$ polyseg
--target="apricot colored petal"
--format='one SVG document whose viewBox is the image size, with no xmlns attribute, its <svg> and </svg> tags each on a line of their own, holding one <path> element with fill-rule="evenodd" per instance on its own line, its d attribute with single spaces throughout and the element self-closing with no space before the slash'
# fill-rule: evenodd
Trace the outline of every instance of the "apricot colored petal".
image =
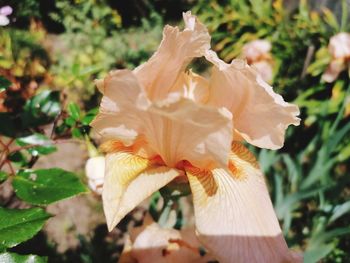
<svg viewBox="0 0 350 263">
<path fill-rule="evenodd" d="M 198 103 L 203 104 L 207 102 L 209 97 L 209 84 L 208 80 L 201 76 L 195 73 L 194 73 L 190 70 L 191 71 L 180 73 L 180 74 L 175 83 L 171 89 L 170 92 L 176 92 L 180 94 L 184 97 L 192 100 Z"/>
<path fill-rule="evenodd" d="M 139 124 L 137 116 L 137 111 L 135 107 L 142 95 L 142 90 L 137 80 L 131 71 L 127 70 L 119 70 L 113 71 L 103 80 L 96 80 L 95 82 L 100 92 L 104 95 L 101 102 L 99 114 L 96 117 L 91 124 L 95 131 L 99 134 L 106 140 L 117 140 L 121 141 L 127 145 L 132 145 L 138 134 Z"/>
<path fill-rule="evenodd" d="M 192 58 L 203 56 L 206 50 L 210 49 L 210 37 L 207 30 L 204 25 L 199 22 L 196 17 L 187 12 L 183 14 L 186 28 L 182 32 L 177 27 L 165 26 L 163 33 L 163 38 L 158 49 L 148 61 L 135 69 L 134 72 L 141 83 L 145 88 L 148 98 L 152 100 L 164 99 L 175 82 L 181 71 L 183 71 Z"/>
<path fill-rule="evenodd" d="M 201 106 L 191 100 L 183 98 L 174 98 L 171 100 L 163 101 L 162 103 L 154 104 L 148 109 L 143 119 L 145 127 L 145 136 L 149 144 L 155 152 L 159 153 L 166 165 L 172 167 L 182 160 L 186 160 L 199 167 L 204 167 L 219 166 L 223 167 L 227 166 L 229 150 L 232 139 L 232 122 L 231 115 L 225 108 L 219 109 L 213 107 Z"/>
<path fill-rule="evenodd" d="M 188 168 L 186 172 L 188 176 L 193 196 L 197 232 L 200 240 L 207 249 L 222 263 L 233 262 L 238 263 L 243 262 L 258 263 L 281 262 L 303 262 L 300 257 L 290 252 L 284 239 L 272 205 L 262 173 L 258 168 L 254 158 L 243 145 L 235 142 L 230 159 L 231 170 L 215 169 L 211 171 L 201 171 L 195 168 Z"/>
<path fill-rule="evenodd" d="M 234 128 L 246 141 L 258 147 L 272 149 L 277 149 L 283 147 L 285 131 L 289 124 L 298 125 L 300 121 L 296 116 L 300 113 L 297 106 L 284 101 L 282 97 L 274 92 L 271 86 L 264 82 L 259 74 L 242 60 L 233 60 L 231 64 L 227 64 L 218 58 L 214 51 L 208 51 L 206 55 L 207 59 L 214 64 L 210 81 L 210 92 L 209 105 L 224 106 L 233 114 Z"/>
<path fill-rule="evenodd" d="M 144 200 L 149 197 L 155 192 L 181 174 L 178 170 L 165 167 L 153 167 L 148 160 L 125 152 L 106 154 L 106 169 L 105 180 L 102 193 L 104 212 L 106 217 L 108 228 L 110 231 L 119 223 L 122 218 Z"/>
<path fill-rule="evenodd" d="M 121 141 L 127 146 L 131 146 L 138 138 L 142 137 L 150 152 L 160 155 L 167 166 L 174 168 L 179 161 L 186 160 L 201 168 L 212 164 L 226 166 L 228 161 L 228 156 L 232 139 L 232 117 L 230 112 L 223 108 L 201 105 L 190 99 L 182 97 L 177 93 L 172 93 L 164 100 L 152 103 L 144 97 L 144 93 L 132 71 L 123 70 L 115 72 L 105 79 L 103 87 L 99 84 L 104 94 L 100 112 L 91 125 L 106 139 Z"/>
</svg>

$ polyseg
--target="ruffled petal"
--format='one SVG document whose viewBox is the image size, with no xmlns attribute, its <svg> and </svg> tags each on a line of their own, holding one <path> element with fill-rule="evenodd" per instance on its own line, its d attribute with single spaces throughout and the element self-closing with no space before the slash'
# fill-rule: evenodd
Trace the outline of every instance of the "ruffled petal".
<svg viewBox="0 0 350 263">
<path fill-rule="evenodd" d="M 193 196 L 195 212 L 196 227 L 200 239 L 204 246 L 222 263 L 232 262 L 253 263 L 288 262 L 303 262 L 300 257 L 289 251 L 283 236 L 271 202 L 263 176 L 260 171 L 254 158 L 242 144 L 234 143 L 230 160 L 230 170 L 220 169 L 215 169 L 211 171 L 205 171 L 190 167 L 186 168 Z"/>
<path fill-rule="evenodd" d="M 148 61 L 135 69 L 134 72 L 141 83 L 145 88 L 148 98 L 152 100 L 164 99 L 175 82 L 181 71 L 184 71 L 187 64 L 193 58 L 203 56 L 206 50 L 210 49 L 210 36 L 205 26 L 198 21 L 196 17 L 187 12 L 183 14 L 185 24 L 185 28 L 182 32 L 177 27 L 165 26 L 163 33 L 163 38 L 158 49 Z"/>
<path fill-rule="evenodd" d="M 231 115 L 227 110 L 197 105 L 196 103 L 191 100 L 183 98 L 173 98 L 173 100 L 164 101 L 160 104 L 153 104 L 147 111 L 143 118 L 144 126 L 144 134 L 150 146 L 160 155 L 167 166 L 174 167 L 179 161 L 186 160 L 199 167 L 227 166 L 228 156 L 230 149 L 230 143 L 232 139 L 232 130 Z"/>
<path fill-rule="evenodd" d="M 117 140 L 121 141 L 126 145 L 131 145 L 135 140 L 137 138 L 139 126 L 137 115 L 138 112 L 135 106 L 141 98 L 142 94 L 141 88 L 137 80 L 131 71 L 127 70 L 116 70 L 118 71 L 113 71 L 104 79 L 95 81 L 98 88 L 103 95 L 100 107 L 100 112 L 93 121 L 91 125 L 97 133 L 101 135 L 104 140 Z"/>
<path fill-rule="evenodd" d="M 120 141 L 127 146 L 134 144 L 137 138 L 142 137 L 150 151 L 160 156 L 166 165 L 174 168 L 178 162 L 185 160 L 190 161 L 194 165 L 204 168 L 210 166 L 227 166 L 228 156 L 232 139 L 232 115 L 226 109 L 200 105 L 190 99 L 182 97 L 179 93 L 173 93 L 164 100 L 152 103 L 146 99 L 138 81 L 131 71 L 124 70 L 115 72 L 106 79 L 103 90 L 104 94 L 100 112 L 91 125 L 105 138 Z"/>
<path fill-rule="evenodd" d="M 173 86 L 169 92 L 175 92 L 180 94 L 185 98 L 187 98 L 201 104 L 205 104 L 208 100 L 209 96 L 209 84 L 208 80 L 201 76 L 195 73 L 190 70 L 190 71 L 183 73 L 181 73 Z"/>
<path fill-rule="evenodd" d="M 157 167 L 152 165 L 149 160 L 142 158 L 126 152 L 115 153 L 107 154 L 106 159 L 106 169 L 105 180 L 102 193 L 104 212 L 106 217 L 108 228 L 110 231 L 119 223 L 122 218 L 140 203 L 181 174 L 178 170 L 165 167 Z"/>
<path fill-rule="evenodd" d="M 296 117 L 299 113 L 299 110 L 297 106 L 284 101 L 282 97 L 274 92 L 271 86 L 264 82 L 258 73 L 249 66 L 242 60 L 233 60 L 231 64 L 227 64 L 218 58 L 214 51 L 208 51 L 206 55 L 207 59 L 214 64 L 210 81 L 210 92 L 209 105 L 223 106 L 230 110 L 233 115 L 234 126 L 235 130 L 248 142 L 258 147 L 272 149 L 277 149 L 283 147 L 285 131 L 290 124 L 299 125 L 300 119 Z"/>
</svg>

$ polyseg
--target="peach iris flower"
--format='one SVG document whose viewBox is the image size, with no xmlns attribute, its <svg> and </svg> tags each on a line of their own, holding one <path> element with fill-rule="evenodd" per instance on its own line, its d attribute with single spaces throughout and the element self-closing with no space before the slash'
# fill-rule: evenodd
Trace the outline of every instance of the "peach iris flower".
<svg viewBox="0 0 350 263">
<path fill-rule="evenodd" d="M 133 70 L 119 70 L 111 72 L 106 78 L 96 81 L 97 87 L 103 94 L 100 111 L 91 126 L 106 140 L 100 148 L 106 153 L 106 166 L 102 198 L 108 227 L 111 231 L 128 212 L 153 193 L 172 181 L 187 178 L 193 195 L 196 228 L 199 239 L 206 248 L 221 262 L 299 262 L 300 260 L 290 252 L 284 239 L 270 199 L 264 178 L 253 155 L 240 143 L 241 139 L 261 148 L 277 149 L 283 146 L 285 130 L 289 124 L 299 125 L 298 107 L 285 102 L 282 97 L 274 93 L 272 88 L 243 60 L 235 60 L 229 65 L 219 59 L 214 52 L 210 50 L 210 36 L 205 26 L 198 21 L 196 17 L 189 12 L 184 14 L 185 28 L 182 32 L 178 27 L 165 26 L 163 34 L 163 39 L 157 51 L 147 62 Z M 206 79 L 186 69 L 191 59 L 203 56 L 213 64 L 211 77 Z"/>
<path fill-rule="evenodd" d="M 326 70 L 322 76 L 323 80 L 329 83 L 335 81 L 341 72 L 346 69 L 350 60 L 350 34 L 343 32 L 331 37 L 329 44 L 328 50 L 332 57 L 331 61 Z"/>
</svg>

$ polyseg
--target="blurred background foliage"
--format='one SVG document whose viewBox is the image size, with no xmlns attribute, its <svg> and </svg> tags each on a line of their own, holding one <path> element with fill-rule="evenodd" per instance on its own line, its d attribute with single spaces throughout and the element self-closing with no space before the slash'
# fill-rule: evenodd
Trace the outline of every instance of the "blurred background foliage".
<svg viewBox="0 0 350 263">
<path fill-rule="evenodd" d="M 278 151 L 252 149 L 256 154 L 269 183 L 272 198 L 286 238 L 291 247 L 305 251 L 305 262 L 350 262 L 350 85 L 348 69 L 343 71 L 333 83 L 322 81 L 322 76 L 331 60 L 328 45 L 330 38 L 340 32 L 350 32 L 349 1 L 237 0 L 165 0 L 118 1 L 106 0 L 2 0 L 0 6 L 9 5 L 14 9 L 9 26 L 0 27 L 0 66 L 1 84 L 4 91 L 0 91 L 0 134 L 6 138 L 17 138 L 17 146 L 33 144 L 37 147 L 42 140 L 55 140 L 65 138 L 75 138 L 91 144 L 89 124 L 95 114 L 100 96 L 94 87 L 93 80 L 106 75 L 109 70 L 117 68 L 133 68 L 149 58 L 160 42 L 163 26 L 168 23 L 177 25 L 181 20 L 181 12 L 191 9 L 208 28 L 212 37 L 212 48 L 227 62 L 242 55 L 244 44 L 257 39 L 264 39 L 270 41 L 273 72 L 272 86 L 288 101 L 296 103 L 301 109 L 301 126 L 288 128 L 285 147 Z M 82 237 L 79 250 L 60 255 L 52 247 L 33 252 L 58 258 L 58 262 L 96 262 L 111 262 L 103 256 L 111 255 L 114 246 L 99 247 L 98 234 L 89 241 Z M 8 157 L 18 169 L 31 167 L 40 155 L 50 154 L 52 149 L 43 148 L 19 151 Z M 52 123 L 53 127 L 51 135 L 42 139 L 39 134 L 44 134 L 42 126 Z M 202 71 L 209 70 L 199 62 L 193 66 Z M 14 251 L 27 253 L 29 249 L 25 246 Z M 35 141 L 26 138 L 34 135 Z M 3 84 L 7 79 L 12 85 Z M 105 261 L 95 260 L 103 257 Z"/>
</svg>

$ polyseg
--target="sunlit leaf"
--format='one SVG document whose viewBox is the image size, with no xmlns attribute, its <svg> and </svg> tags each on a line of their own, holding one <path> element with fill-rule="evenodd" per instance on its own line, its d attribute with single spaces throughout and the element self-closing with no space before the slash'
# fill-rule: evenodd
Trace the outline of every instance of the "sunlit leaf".
<svg viewBox="0 0 350 263">
<path fill-rule="evenodd" d="M 22 119 L 24 126 L 28 127 L 32 126 L 36 126 L 46 124 L 52 121 L 59 114 L 61 110 L 60 101 L 60 95 L 58 91 L 51 91 L 47 90 L 43 91 L 27 101 L 24 107 L 24 112 L 22 116 Z"/>
<path fill-rule="evenodd" d="M 50 218 L 50 215 L 46 213 L 43 209 L 39 208 L 22 209 L 8 209 L 0 207 L 0 247 L 12 247 L 31 238 L 41 229 L 48 218 Z"/>
<path fill-rule="evenodd" d="M 3 172 L 5 171 L 0 171 L 0 183 L 4 182 L 8 177 L 7 173 Z"/>
<path fill-rule="evenodd" d="M 42 155 L 49 154 L 56 151 L 57 149 L 53 144 L 51 140 L 46 136 L 42 134 L 36 133 L 31 135 L 24 137 L 16 139 L 16 143 L 20 146 L 25 146 L 32 145 L 36 146 L 34 147 L 26 149 L 33 155 L 44 154 Z"/>
<path fill-rule="evenodd" d="M 45 205 L 67 198 L 83 193 L 88 191 L 86 187 L 74 173 L 56 168 L 51 169 L 29 170 L 21 171 L 16 175 L 13 181 L 13 186 L 17 196 L 28 203 L 40 205 Z"/>
<path fill-rule="evenodd" d="M 80 119 L 80 114 L 81 114 L 79 106 L 76 103 L 72 102 L 68 105 L 68 112 L 71 117 L 75 120 L 76 120 L 76 121 Z"/>
</svg>

